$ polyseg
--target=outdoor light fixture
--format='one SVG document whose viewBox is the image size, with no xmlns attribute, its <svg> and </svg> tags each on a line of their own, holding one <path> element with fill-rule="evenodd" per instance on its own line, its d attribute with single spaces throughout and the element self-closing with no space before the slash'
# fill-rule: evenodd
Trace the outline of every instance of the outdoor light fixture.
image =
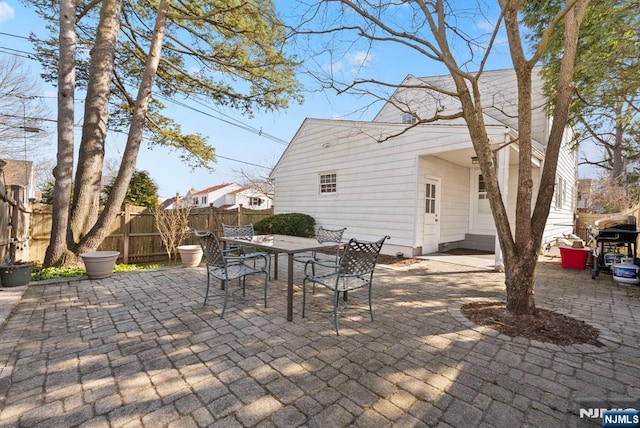
<svg viewBox="0 0 640 428">
<path fill-rule="evenodd" d="M 471 156 L 471 163 L 474 164 L 478 164 L 478 158 L 477 156 L 473 156 L 472 158 Z"/>
</svg>

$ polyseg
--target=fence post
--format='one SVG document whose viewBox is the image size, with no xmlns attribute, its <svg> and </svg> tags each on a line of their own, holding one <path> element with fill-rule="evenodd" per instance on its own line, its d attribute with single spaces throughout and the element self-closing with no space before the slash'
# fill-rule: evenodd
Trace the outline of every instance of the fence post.
<svg viewBox="0 0 640 428">
<path fill-rule="evenodd" d="M 124 206 L 124 212 L 122 216 L 121 223 L 121 228 L 123 235 L 123 263 L 128 264 L 129 249 L 130 227 L 130 208 L 129 204 L 125 203 Z"/>
<path fill-rule="evenodd" d="M 243 225 L 243 205 L 241 204 L 240 203 L 238 209 L 237 224 L 238 226 Z"/>
</svg>

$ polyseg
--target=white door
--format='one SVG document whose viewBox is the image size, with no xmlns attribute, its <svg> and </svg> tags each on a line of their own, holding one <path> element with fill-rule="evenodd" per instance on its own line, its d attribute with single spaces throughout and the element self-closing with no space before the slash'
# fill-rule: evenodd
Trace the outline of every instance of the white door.
<svg viewBox="0 0 640 428">
<path fill-rule="evenodd" d="M 425 200 L 423 244 L 422 250 L 423 254 L 427 254 L 437 252 L 440 236 L 439 218 L 440 208 L 440 179 L 436 178 L 427 178 L 426 181 L 425 196 Z"/>
</svg>

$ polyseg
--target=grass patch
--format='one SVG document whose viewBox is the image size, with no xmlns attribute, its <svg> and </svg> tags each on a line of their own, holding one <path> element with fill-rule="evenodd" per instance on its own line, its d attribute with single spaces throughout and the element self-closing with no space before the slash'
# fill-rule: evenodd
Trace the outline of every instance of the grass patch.
<svg viewBox="0 0 640 428">
<path fill-rule="evenodd" d="M 86 276 L 86 271 L 84 268 L 76 267 L 52 267 L 44 268 L 41 266 L 34 266 L 31 276 L 31 281 L 38 281 L 61 278 L 69 278 Z M 114 268 L 114 273 L 138 271 L 154 269 L 164 266 L 161 264 L 150 264 L 146 265 L 126 264 L 116 264 Z"/>
</svg>

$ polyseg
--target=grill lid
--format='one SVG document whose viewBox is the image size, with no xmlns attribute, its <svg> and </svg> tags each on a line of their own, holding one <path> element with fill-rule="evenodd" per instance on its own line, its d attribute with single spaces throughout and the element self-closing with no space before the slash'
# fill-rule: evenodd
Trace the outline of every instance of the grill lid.
<svg viewBox="0 0 640 428">
<path fill-rule="evenodd" d="M 636 230 L 636 217 L 632 215 L 616 215 L 603 218 L 594 222 L 595 226 L 600 230 L 607 229 L 612 229 Z"/>
</svg>

